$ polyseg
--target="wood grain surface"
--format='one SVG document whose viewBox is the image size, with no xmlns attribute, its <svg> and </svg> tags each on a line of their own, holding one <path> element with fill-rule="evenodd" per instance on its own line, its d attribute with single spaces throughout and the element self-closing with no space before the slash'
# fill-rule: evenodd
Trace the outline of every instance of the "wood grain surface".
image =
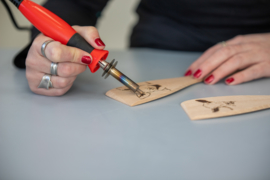
<svg viewBox="0 0 270 180">
<path fill-rule="evenodd" d="M 196 99 L 186 101 L 182 103 L 181 104 L 181 105 L 190 118 L 192 120 L 196 120 L 212 118 L 235 115 L 240 114 L 252 112 L 264 109 L 270 108 L 270 96 L 258 95 L 243 95 L 241 96 L 229 96 L 211 97 Z"/>
<path fill-rule="evenodd" d="M 113 89 L 107 92 L 106 95 L 111 98 L 128 105 L 131 106 L 135 106 L 141 104 L 158 99 L 176 92 L 184 88 L 199 82 L 201 82 L 201 80 L 195 79 L 189 76 L 187 77 L 182 77 L 167 79 L 156 80 L 138 83 L 140 87 L 140 89 L 146 93 L 145 95 L 139 98 L 130 90 L 128 88 L 124 86 Z"/>
</svg>

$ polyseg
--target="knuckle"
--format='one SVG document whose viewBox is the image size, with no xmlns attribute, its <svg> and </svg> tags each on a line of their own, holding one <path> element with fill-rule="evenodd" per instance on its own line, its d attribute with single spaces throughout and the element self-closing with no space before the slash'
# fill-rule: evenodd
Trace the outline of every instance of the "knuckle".
<svg viewBox="0 0 270 180">
<path fill-rule="evenodd" d="M 89 26 L 87 30 L 87 31 L 93 33 L 91 32 L 96 32 L 98 30 L 93 26 Z"/>
<path fill-rule="evenodd" d="M 86 28 L 85 35 L 88 37 L 92 37 L 94 32 L 95 34 L 97 31 L 97 29 L 95 27 L 91 26 L 90 26 Z"/>
<path fill-rule="evenodd" d="M 63 52 L 59 43 L 55 43 L 53 47 L 51 46 L 47 46 L 47 49 L 46 49 L 48 54 L 46 54 L 48 58 L 49 56 L 52 61 L 57 61 L 57 62 L 61 59 Z"/>
<path fill-rule="evenodd" d="M 26 72 L 26 77 L 29 82 L 32 78 L 32 75 L 27 69 Z"/>
<path fill-rule="evenodd" d="M 32 84 L 29 83 L 29 87 L 32 92 L 36 94 L 41 94 L 38 92 L 40 92 L 39 88 L 38 88 Z"/>
<path fill-rule="evenodd" d="M 227 68 L 226 65 L 224 65 L 219 67 L 215 70 L 214 71 L 212 74 L 215 76 L 213 77 L 217 77 L 219 79 L 224 76 L 225 76 L 227 72 Z"/>
<path fill-rule="evenodd" d="M 80 26 L 76 25 L 71 26 L 75 29 L 80 28 Z"/>
<path fill-rule="evenodd" d="M 97 29 L 93 26 L 87 26 L 85 27 L 84 28 L 85 32 L 90 32 L 97 31 Z"/>
<path fill-rule="evenodd" d="M 57 83 L 59 87 L 60 88 L 64 88 L 68 86 L 69 82 L 70 81 L 66 78 L 60 78 Z"/>
<path fill-rule="evenodd" d="M 41 47 L 41 44 L 44 42 L 41 42 L 45 39 L 44 38 L 41 34 L 37 36 L 32 43 L 32 46 L 37 47 Z"/>
<path fill-rule="evenodd" d="M 80 62 L 80 58 L 82 55 L 81 56 L 82 53 L 78 50 L 73 50 L 70 55 L 71 57 L 71 62 Z"/>
<path fill-rule="evenodd" d="M 227 47 L 224 47 L 219 50 L 221 54 L 221 55 L 226 56 L 228 56 L 230 54 L 231 50 L 232 50 L 230 46 L 225 46 Z"/>
<path fill-rule="evenodd" d="M 74 67 L 68 64 L 67 64 L 63 65 L 63 67 L 61 69 L 63 77 L 67 77 L 73 74 L 74 70 Z"/>
<path fill-rule="evenodd" d="M 264 63 L 263 62 L 262 66 L 264 70 L 265 77 L 270 77 L 270 70 L 269 72 L 270 66 L 270 61 L 268 61 Z"/>
<path fill-rule="evenodd" d="M 253 79 L 259 77 L 261 73 L 259 69 L 257 68 L 253 68 L 250 70 L 250 74 L 246 73 L 245 74 L 246 78 L 251 77 Z"/>
<path fill-rule="evenodd" d="M 262 77 L 266 75 L 268 73 L 264 73 L 267 72 L 265 70 L 267 69 L 268 71 L 268 65 L 265 63 L 260 63 L 262 64 L 258 64 L 254 70 L 255 75 L 258 75 L 255 77 Z"/>
<path fill-rule="evenodd" d="M 231 66 L 238 67 L 240 68 L 241 66 L 242 68 L 243 62 L 245 59 L 243 56 L 244 55 L 236 55 L 238 56 L 234 56 L 230 62 L 229 62 Z"/>
<path fill-rule="evenodd" d="M 40 39 L 38 35 L 37 39 L 36 37 L 32 43 L 32 47 L 38 47 L 40 44 L 40 40 L 38 39 Z"/>
<path fill-rule="evenodd" d="M 242 35 L 238 35 L 234 37 L 233 40 L 237 42 L 241 42 L 243 40 L 244 36 Z"/>
<path fill-rule="evenodd" d="M 238 81 L 242 81 L 247 78 L 246 77 L 246 76 L 244 72 L 243 71 L 239 73 L 238 73 L 236 77 L 237 80 L 238 78 Z"/>
<path fill-rule="evenodd" d="M 248 81 L 258 78 L 260 76 L 260 72 L 256 66 L 256 68 L 252 67 L 248 69 L 243 71 L 240 73 L 239 74 L 239 79 L 243 80 L 244 81 Z"/>
<path fill-rule="evenodd" d="M 258 50 L 257 48 L 257 53 L 262 55 L 270 53 L 269 52 L 269 50 L 261 48 L 259 48 Z"/>
<path fill-rule="evenodd" d="M 256 43 L 254 43 L 253 48 L 254 46 L 254 50 L 256 48 L 257 53 L 261 55 L 263 57 L 262 60 L 267 59 L 269 59 L 270 49 L 269 48 L 265 48 L 263 44 L 259 43 L 254 44 Z"/>
<path fill-rule="evenodd" d="M 263 67 L 269 71 L 270 73 L 269 68 L 270 70 L 270 61 L 267 61 L 263 63 Z"/>
<path fill-rule="evenodd" d="M 29 55 L 26 59 L 25 64 L 27 67 L 36 67 L 37 66 L 37 62 L 39 61 L 37 61 L 32 58 L 30 58 Z"/>
<path fill-rule="evenodd" d="M 86 37 L 92 37 L 92 34 L 98 31 L 97 30 L 94 26 L 87 26 L 83 27 L 79 26 L 73 26 L 73 28 L 74 28 L 81 34 Z"/>
<path fill-rule="evenodd" d="M 188 69 L 192 69 L 195 70 L 199 65 L 200 64 L 196 61 L 190 65 Z"/>
</svg>

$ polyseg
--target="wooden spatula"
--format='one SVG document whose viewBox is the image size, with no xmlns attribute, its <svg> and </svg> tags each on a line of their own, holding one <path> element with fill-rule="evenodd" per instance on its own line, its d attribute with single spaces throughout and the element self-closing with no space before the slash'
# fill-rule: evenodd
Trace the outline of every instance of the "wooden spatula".
<svg viewBox="0 0 270 180">
<path fill-rule="evenodd" d="M 167 79 L 156 80 L 138 83 L 140 87 L 140 89 L 144 91 L 145 95 L 139 98 L 130 90 L 126 87 L 124 86 L 117 88 L 111 90 L 106 93 L 107 96 L 130 106 L 134 106 L 158 99 L 162 97 L 166 96 L 182 89 L 196 83 L 201 82 L 201 80 L 195 79 L 190 76 L 188 77 L 182 77 Z"/>
<path fill-rule="evenodd" d="M 186 101 L 182 103 L 181 104 L 181 105 L 190 118 L 191 120 L 195 120 L 213 118 L 225 116 L 228 116 L 240 114 L 247 113 L 264 109 L 270 108 L 270 96 L 264 95 L 244 95 L 240 96 L 228 96 L 212 97 L 196 99 Z"/>
</svg>

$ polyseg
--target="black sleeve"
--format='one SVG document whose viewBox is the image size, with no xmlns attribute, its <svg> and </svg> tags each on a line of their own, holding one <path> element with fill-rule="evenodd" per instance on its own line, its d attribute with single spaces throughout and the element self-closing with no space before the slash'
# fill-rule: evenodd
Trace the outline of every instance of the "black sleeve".
<svg viewBox="0 0 270 180">
<path fill-rule="evenodd" d="M 64 20 L 69 24 L 71 25 L 90 26 L 95 26 L 97 22 L 98 17 L 100 17 L 102 11 L 106 5 L 108 1 L 109 0 L 48 0 L 43 6 L 51 11 L 60 17 Z M 30 47 L 35 37 L 40 33 L 37 29 L 33 27 L 31 30 L 31 40 L 29 44 L 18 54 L 15 56 L 14 61 L 15 66 L 19 68 L 25 68 L 25 61 Z"/>
</svg>

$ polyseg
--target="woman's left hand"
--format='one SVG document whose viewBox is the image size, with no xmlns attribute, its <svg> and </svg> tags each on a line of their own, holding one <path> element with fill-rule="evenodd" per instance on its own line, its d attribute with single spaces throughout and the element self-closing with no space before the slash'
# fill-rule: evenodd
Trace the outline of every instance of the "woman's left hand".
<svg viewBox="0 0 270 180">
<path fill-rule="evenodd" d="M 220 43 L 210 48 L 189 67 L 185 75 L 186 76 L 192 75 L 196 78 L 203 79 L 206 84 L 215 84 L 226 76 L 228 78 L 224 81 L 229 85 L 234 85 L 264 77 L 270 77 L 270 33 L 266 33 L 264 34 L 240 35 L 226 42 Z"/>
</svg>

